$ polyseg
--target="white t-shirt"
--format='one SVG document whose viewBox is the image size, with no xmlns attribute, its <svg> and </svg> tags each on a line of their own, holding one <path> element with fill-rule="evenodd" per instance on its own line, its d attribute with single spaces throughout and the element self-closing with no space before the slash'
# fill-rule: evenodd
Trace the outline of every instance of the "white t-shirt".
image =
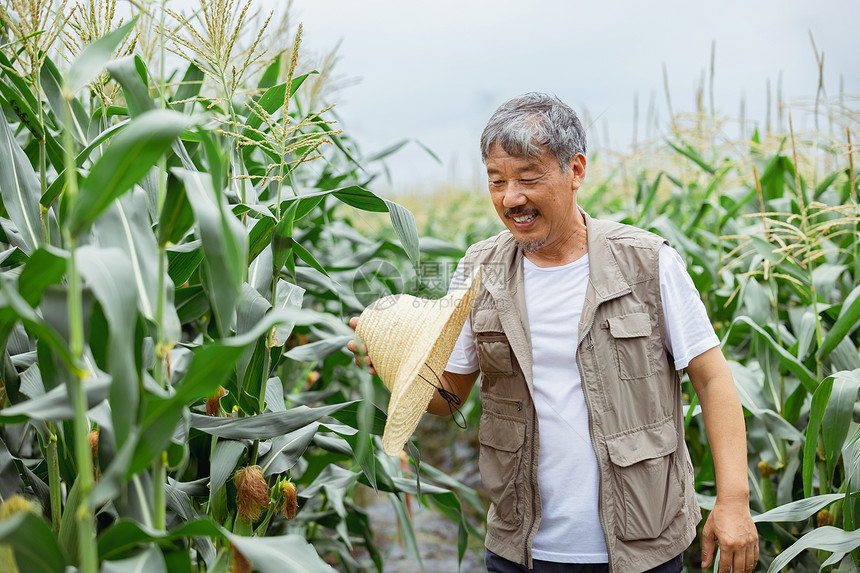
<svg viewBox="0 0 860 573">
<path fill-rule="evenodd" d="M 588 255 L 563 266 L 541 268 L 524 258 L 524 290 L 532 343 L 534 395 L 540 433 L 539 484 L 542 503 L 542 520 L 532 548 L 533 558 L 553 562 L 588 563 L 608 562 L 608 557 L 598 511 L 599 472 L 590 434 L 588 415 L 575 355 L 576 345 L 558 344 L 559 340 L 578 340 L 578 327 L 588 282 Z M 665 322 L 665 343 L 667 351 L 674 357 L 676 370 L 685 368 L 694 357 L 719 344 L 703 304 L 679 254 L 664 244 L 659 253 L 660 286 Z M 470 324 L 467 320 L 446 367 L 447 371 L 464 374 L 478 371 L 479 363 Z M 452 289 L 463 283 L 462 265 L 458 265 L 451 284 Z"/>
</svg>

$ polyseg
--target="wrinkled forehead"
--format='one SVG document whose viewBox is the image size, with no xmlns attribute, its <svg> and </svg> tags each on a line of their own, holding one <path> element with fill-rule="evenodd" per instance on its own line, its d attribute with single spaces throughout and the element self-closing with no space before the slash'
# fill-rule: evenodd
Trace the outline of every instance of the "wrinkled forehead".
<svg viewBox="0 0 860 573">
<path fill-rule="evenodd" d="M 526 143 L 501 139 L 494 141 L 489 145 L 487 159 L 495 153 L 502 152 L 509 157 L 527 160 L 532 159 L 538 160 L 555 159 L 550 150 L 548 145 L 541 143 L 534 139 Z"/>
<path fill-rule="evenodd" d="M 534 143 L 525 150 L 518 146 L 510 145 L 504 145 L 504 142 L 495 142 L 490 145 L 488 154 L 484 159 L 488 172 L 497 170 L 492 164 L 500 160 L 514 160 L 513 164 L 518 170 L 533 169 L 545 169 L 548 164 L 557 162 L 556 158 L 550 153 L 547 146 L 535 144 Z"/>
</svg>

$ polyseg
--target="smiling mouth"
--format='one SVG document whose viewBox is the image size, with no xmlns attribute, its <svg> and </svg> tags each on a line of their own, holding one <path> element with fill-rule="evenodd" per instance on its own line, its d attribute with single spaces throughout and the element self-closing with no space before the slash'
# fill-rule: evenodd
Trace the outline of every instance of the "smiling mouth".
<svg viewBox="0 0 860 573">
<path fill-rule="evenodd" d="M 535 219 L 537 215 L 536 213 L 533 213 L 528 215 L 512 216 L 513 220 L 518 223 L 523 224 L 529 223 Z"/>
<path fill-rule="evenodd" d="M 516 223 L 521 225 L 530 223 L 539 215 L 536 209 L 509 209 L 505 211 L 504 215 L 512 219 Z"/>
</svg>

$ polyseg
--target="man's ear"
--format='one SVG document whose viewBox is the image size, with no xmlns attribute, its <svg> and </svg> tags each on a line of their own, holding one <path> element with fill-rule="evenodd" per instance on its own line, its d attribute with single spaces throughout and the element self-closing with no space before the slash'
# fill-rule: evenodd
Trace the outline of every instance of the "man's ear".
<svg viewBox="0 0 860 573">
<path fill-rule="evenodd" d="M 571 188 L 575 190 L 579 188 L 585 178 L 586 170 L 586 165 L 587 161 L 583 153 L 577 153 L 570 161 L 568 169 L 568 176 L 571 184 Z"/>
</svg>

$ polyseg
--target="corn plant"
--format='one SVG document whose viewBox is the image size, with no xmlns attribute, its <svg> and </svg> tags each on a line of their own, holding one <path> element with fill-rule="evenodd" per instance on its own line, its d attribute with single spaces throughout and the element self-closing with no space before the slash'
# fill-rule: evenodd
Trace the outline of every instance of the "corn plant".
<svg viewBox="0 0 860 573">
<path fill-rule="evenodd" d="M 417 265 L 420 242 L 409 211 L 366 190 L 373 177 L 357 163 L 358 149 L 327 117 L 327 110 L 302 110 L 297 94 L 309 74 L 297 74 L 301 29 L 287 52 L 264 56 L 261 30 L 240 50 L 242 23 L 250 21 L 249 3 L 238 7 L 230 0 L 203 2 L 198 13 L 143 11 L 127 22 L 114 21 L 113 1 L 78 4 L 6 1 L 0 13 L 7 33 L 0 39 L 0 346 L 3 350 L 0 413 L 0 567 L 5 571 L 176 571 L 331 571 L 334 564 L 349 572 L 383 565 L 366 514 L 353 497 L 359 487 L 387 493 L 400 517 L 406 547 L 418 555 L 404 500 L 407 494 L 432 504 L 459 524 L 461 557 L 468 533 L 480 534 L 464 517 L 461 504 L 480 505 L 473 491 L 418 460 L 408 470 L 376 449 L 385 417 L 374 403 L 384 400 L 377 383 L 354 365 L 343 347 L 351 334 L 345 320 L 359 308 L 346 277 L 382 248 L 404 252 Z M 389 212 L 397 239 L 374 250 L 359 249 L 337 205 L 358 211 Z M 169 74 L 153 72 L 146 58 L 159 45 L 191 60 Z M 49 44 L 64 32 L 78 36 L 68 66 L 54 64 L 59 52 Z M 369 555 L 363 563 L 354 556 L 360 547 Z"/>
<path fill-rule="evenodd" d="M 707 306 L 731 365 L 747 421 L 751 505 L 762 542 L 759 568 L 770 571 L 818 571 L 823 565 L 854 572 L 860 562 L 860 531 L 856 528 L 860 507 L 860 417 L 860 337 L 860 289 L 857 279 L 860 268 L 860 210 L 849 128 L 843 141 L 819 146 L 816 133 L 807 144 L 786 133 L 774 154 L 766 152 L 757 132 L 747 144 L 716 150 L 706 143 L 710 138 L 692 138 L 677 132 L 664 142 L 664 150 L 676 154 L 676 164 L 648 177 L 643 170 L 632 194 L 609 203 L 607 211 L 627 222 L 645 226 L 669 239 L 687 260 L 689 271 Z M 687 437 L 696 470 L 696 483 L 703 511 L 713 507 L 714 467 L 692 388 L 686 385 L 685 396 L 693 397 L 687 411 Z M 813 178 L 821 150 L 837 168 L 817 182 L 802 175 L 800 157 L 814 164 L 807 170 Z M 595 209 L 607 208 L 593 201 Z M 748 155 L 737 155 L 739 147 Z"/>
</svg>

